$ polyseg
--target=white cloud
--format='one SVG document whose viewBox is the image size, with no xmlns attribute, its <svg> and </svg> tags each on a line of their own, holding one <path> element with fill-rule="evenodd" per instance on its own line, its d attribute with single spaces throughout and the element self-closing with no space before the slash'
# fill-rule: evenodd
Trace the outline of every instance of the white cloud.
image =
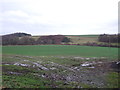
<svg viewBox="0 0 120 90">
<path fill-rule="evenodd" d="M 26 13 L 22 11 L 18 10 L 16 11 L 8 11 L 4 12 L 4 15 L 10 16 L 21 17 L 28 17 L 30 16 Z"/>
<path fill-rule="evenodd" d="M 45 33 L 45 32 L 50 34 L 54 33 L 65 34 L 78 34 L 101 33 L 117 33 L 117 25 L 113 26 L 109 25 L 109 23 L 116 22 L 117 22 L 118 16 L 118 1 L 120 0 L 1 0 L 0 3 L 5 7 L 2 7 L 2 11 L 0 11 L 2 18 L 0 18 L 0 23 L 5 22 L 3 23 L 4 25 L 2 26 L 7 26 L 7 24 L 11 22 L 13 25 L 10 26 L 12 26 L 11 33 L 13 30 L 18 30 L 18 28 L 14 26 L 17 22 L 19 29 L 20 30 L 27 31 L 31 33 L 38 34 L 42 34 L 41 32 L 40 29 L 44 30 L 44 35 Z M 23 23 L 25 27 L 29 26 L 33 26 L 31 27 L 25 28 L 21 27 L 21 29 L 19 26 L 23 25 Z M 10 28 L 8 26 L 8 28 L 2 27 L 2 29 L 7 30 Z M 37 26 L 37 27 L 34 26 L 38 25 Z M 34 32 L 36 31 L 37 33 Z"/>
</svg>

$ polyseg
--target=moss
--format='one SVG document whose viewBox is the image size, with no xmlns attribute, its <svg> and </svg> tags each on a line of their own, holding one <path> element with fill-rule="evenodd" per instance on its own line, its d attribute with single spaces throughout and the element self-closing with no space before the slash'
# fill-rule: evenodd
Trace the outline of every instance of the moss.
<svg viewBox="0 0 120 90">
<path fill-rule="evenodd" d="M 119 73 L 115 72 L 111 72 L 106 75 L 107 84 L 107 88 L 120 88 L 119 85 L 120 87 L 119 83 L 120 84 L 119 82 L 118 84 L 119 79 L 118 81 L 119 77 Z"/>
</svg>

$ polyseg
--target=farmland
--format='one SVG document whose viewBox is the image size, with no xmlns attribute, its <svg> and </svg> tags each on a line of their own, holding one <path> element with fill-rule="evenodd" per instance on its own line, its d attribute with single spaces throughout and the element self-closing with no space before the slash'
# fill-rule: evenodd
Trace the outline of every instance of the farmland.
<svg viewBox="0 0 120 90">
<path fill-rule="evenodd" d="M 69 38 L 70 38 L 71 41 L 70 44 L 83 44 L 89 42 L 98 42 L 98 36 L 100 35 L 64 35 Z M 36 41 L 40 36 L 32 36 L 32 39 L 33 37 Z"/>
<path fill-rule="evenodd" d="M 98 35 L 65 35 L 69 38 L 70 38 L 72 43 L 77 44 L 83 44 L 89 42 L 96 42 L 97 44 L 98 40 Z"/>
<path fill-rule="evenodd" d="M 105 46 L 105 45 L 110 46 L 108 45 L 119 46 L 120 48 L 120 44 L 116 43 L 113 43 L 101 42 L 98 40 L 99 35 L 64 35 L 71 40 L 70 41 L 68 44 L 76 44 L 85 45 L 90 43 L 93 44 L 93 43 L 98 44 L 94 46 L 102 45 Z M 36 40 L 42 36 L 32 36 L 30 37 Z M 90 46 L 92 46 L 91 44 Z"/>
<path fill-rule="evenodd" d="M 98 47 L 83 46 L 73 45 L 28 45 L 22 46 L 3 46 L 2 49 L 3 49 L 2 54 L 3 52 L 2 59 L 2 63 L 3 73 L 2 71 L 3 77 L 3 88 L 118 88 L 118 74 L 116 68 L 112 68 L 112 63 L 116 62 L 118 59 L 118 48 Z"/>
<path fill-rule="evenodd" d="M 54 55 L 52 56 L 59 55 L 65 55 L 70 56 L 68 55 L 73 56 L 71 55 L 75 56 L 90 57 L 109 57 L 113 58 L 111 57 L 117 58 L 118 53 L 117 49 L 118 50 L 117 48 L 101 47 L 93 47 L 85 46 L 69 45 L 35 45 L 31 46 L 27 45 L 29 46 L 4 46 L 3 49 L 3 54 L 18 54 L 23 55 L 38 56 L 43 56 Z"/>
</svg>

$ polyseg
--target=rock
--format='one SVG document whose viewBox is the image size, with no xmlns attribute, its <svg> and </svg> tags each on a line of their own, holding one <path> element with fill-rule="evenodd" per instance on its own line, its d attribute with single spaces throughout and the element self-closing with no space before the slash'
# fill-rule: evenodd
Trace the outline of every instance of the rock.
<svg viewBox="0 0 120 90">
<path fill-rule="evenodd" d="M 49 69 L 54 70 L 57 69 L 53 67 Z"/>
<path fill-rule="evenodd" d="M 13 72 L 8 72 L 8 73 L 17 75 L 21 75 L 23 73 Z"/>
<path fill-rule="evenodd" d="M 89 60 L 91 58 L 86 58 L 86 60 Z"/>
<path fill-rule="evenodd" d="M 77 69 L 79 67 L 74 67 L 74 69 Z"/>
<path fill-rule="evenodd" d="M 93 67 L 87 67 L 90 68 L 96 68 L 92 66 Z"/>
<path fill-rule="evenodd" d="M 41 75 L 43 78 L 47 76 L 44 75 Z"/>
<path fill-rule="evenodd" d="M 6 65 L 11 65 L 9 64 L 3 64 Z"/>
<path fill-rule="evenodd" d="M 14 63 L 14 65 L 21 66 L 31 66 L 28 64 L 24 64 L 17 62 L 18 63 Z"/>
<path fill-rule="evenodd" d="M 111 64 L 111 68 L 118 69 L 120 66 L 120 61 L 116 62 L 112 62 Z"/>
</svg>

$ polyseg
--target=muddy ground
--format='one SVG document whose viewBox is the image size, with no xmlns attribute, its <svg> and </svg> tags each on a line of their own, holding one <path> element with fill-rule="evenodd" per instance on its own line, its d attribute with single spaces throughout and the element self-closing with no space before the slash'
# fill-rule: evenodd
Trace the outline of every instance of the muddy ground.
<svg viewBox="0 0 120 90">
<path fill-rule="evenodd" d="M 21 76 L 21 77 L 26 76 L 29 78 L 32 78 L 28 76 L 39 78 L 37 79 L 41 78 L 44 80 L 50 81 L 49 83 L 45 83 L 44 81 L 44 87 L 59 88 L 100 88 L 111 87 L 108 85 L 110 85 L 108 80 L 107 78 L 108 74 L 112 72 L 116 73 L 120 72 L 119 71 L 118 67 L 120 62 L 119 62 L 116 60 L 109 60 L 109 59 L 105 57 L 97 58 L 99 57 L 94 57 L 88 58 L 88 57 L 70 56 L 39 56 L 33 57 L 29 56 L 13 55 L 3 55 L 2 66 L 3 77 L 4 76 L 8 76 L 12 77 Z M 7 85 L 9 81 L 5 81 L 7 80 L 3 78 L 3 87 L 7 88 L 11 88 L 12 84 L 11 86 Z M 119 83 L 116 80 L 115 84 Z M 17 87 L 13 85 L 13 88 Z M 8 80 L 10 79 L 11 81 L 10 77 Z M 118 87 L 118 85 L 115 86 Z M 22 88 L 22 86 L 19 87 Z M 11 82 L 10 80 L 9 82 Z M 15 83 L 14 81 L 13 83 Z M 22 83 L 22 80 L 21 81 Z M 52 83 L 53 82 L 55 83 Z"/>
</svg>

